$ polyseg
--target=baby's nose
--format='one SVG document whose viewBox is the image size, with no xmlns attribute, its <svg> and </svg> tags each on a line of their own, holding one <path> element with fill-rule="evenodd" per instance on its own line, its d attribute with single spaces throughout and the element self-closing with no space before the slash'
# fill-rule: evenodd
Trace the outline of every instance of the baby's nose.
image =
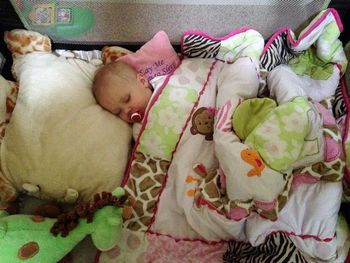
<svg viewBox="0 0 350 263">
<path fill-rule="evenodd" d="M 127 115 L 131 113 L 131 108 L 129 107 L 125 107 L 123 110 L 123 112 Z"/>
</svg>

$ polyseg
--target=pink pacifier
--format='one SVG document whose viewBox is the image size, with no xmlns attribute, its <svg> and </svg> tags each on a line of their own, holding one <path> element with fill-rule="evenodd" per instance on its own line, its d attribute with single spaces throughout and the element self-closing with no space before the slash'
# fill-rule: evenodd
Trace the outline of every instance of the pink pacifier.
<svg viewBox="0 0 350 263">
<path fill-rule="evenodd" d="M 142 117 L 140 113 L 138 112 L 136 112 L 132 114 L 131 115 L 130 119 L 134 122 L 140 122 L 142 119 Z"/>
</svg>

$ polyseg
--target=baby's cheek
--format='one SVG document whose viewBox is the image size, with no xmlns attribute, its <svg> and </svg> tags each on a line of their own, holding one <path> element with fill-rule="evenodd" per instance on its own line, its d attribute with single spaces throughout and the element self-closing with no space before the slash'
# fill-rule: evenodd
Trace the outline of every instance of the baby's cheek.
<svg viewBox="0 0 350 263">
<path fill-rule="evenodd" d="M 122 113 L 118 115 L 116 116 L 124 121 L 129 122 L 130 122 L 130 120 L 128 116 L 126 114 Z"/>
</svg>

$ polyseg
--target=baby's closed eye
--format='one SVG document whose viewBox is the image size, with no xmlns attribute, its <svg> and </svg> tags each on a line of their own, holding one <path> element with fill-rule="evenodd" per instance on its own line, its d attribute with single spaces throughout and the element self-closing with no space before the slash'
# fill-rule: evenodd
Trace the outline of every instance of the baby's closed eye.
<svg viewBox="0 0 350 263">
<path fill-rule="evenodd" d="M 128 103 L 131 99 L 131 95 L 129 94 L 125 95 L 122 99 L 123 104 L 124 103 Z"/>
</svg>

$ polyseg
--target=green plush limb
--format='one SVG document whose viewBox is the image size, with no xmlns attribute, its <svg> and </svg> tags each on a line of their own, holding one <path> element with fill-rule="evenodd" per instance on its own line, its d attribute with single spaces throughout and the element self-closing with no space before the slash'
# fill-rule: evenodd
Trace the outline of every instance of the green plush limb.
<svg viewBox="0 0 350 263">
<path fill-rule="evenodd" d="M 235 113 L 233 116 L 233 126 L 236 133 L 238 132 L 242 138 L 245 138 L 244 143 L 257 150 L 260 155 L 266 164 L 273 169 L 277 171 L 287 171 L 293 163 L 301 157 L 303 148 L 305 142 L 305 138 L 309 131 L 309 124 L 308 113 L 310 110 L 310 106 L 306 98 L 300 97 L 296 97 L 294 100 L 278 106 L 269 100 L 259 99 L 254 99 L 238 107 L 242 107 L 242 112 Z M 252 124 L 248 124 L 251 120 Z"/>
<path fill-rule="evenodd" d="M 256 126 L 263 121 L 266 117 L 273 109 L 277 107 L 277 105 L 275 101 L 271 99 L 267 98 L 257 98 L 253 99 L 249 99 L 244 101 L 240 104 L 235 111 L 232 117 L 232 122 L 233 128 L 236 134 L 241 140 L 245 140 L 249 134 L 253 131 Z"/>
<path fill-rule="evenodd" d="M 18 262 L 35 263 L 42 262 L 53 263 L 58 261 L 68 253 L 87 235 L 91 235 L 95 246 L 101 250 L 107 250 L 113 247 L 119 239 L 122 225 L 122 208 L 115 207 L 110 205 L 97 210 L 93 217 L 93 221 L 89 223 L 84 219 L 80 219 L 77 227 L 70 231 L 68 236 L 64 237 L 60 235 L 55 236 L 49 232 L 56 221 L 55 219 L 45 218 L 39 216 L 25 215 L 12 215 L 10 216 L 5 213 L 0 213 L 0 263 L 14 263 Z M 114 192 L 119 198 L 125 191 L 119 189 Z"/>
<path fill-rule="evenodd" d="M 110 215 L 107 217 L 100 213 L 95 215 L 94 221 L 103 222 L 98 231 L 94 231 L 91 235 L 92 240 L 95 245 L 99 250 L 104 251 L 108 250 L 114 247 L 120 237 L 120 234 L 123 221 L 122 218 L 122 209 L 117 209 L 114 208 L 110 211 Z M 123 188 L 118 187 L 114 192 L 113 190 L 113 195 L 119 198 L 120 197 L 124 196 L 125 192 Z M 104 228 L 104 225 L 109 226 Z"/>
</svg>

